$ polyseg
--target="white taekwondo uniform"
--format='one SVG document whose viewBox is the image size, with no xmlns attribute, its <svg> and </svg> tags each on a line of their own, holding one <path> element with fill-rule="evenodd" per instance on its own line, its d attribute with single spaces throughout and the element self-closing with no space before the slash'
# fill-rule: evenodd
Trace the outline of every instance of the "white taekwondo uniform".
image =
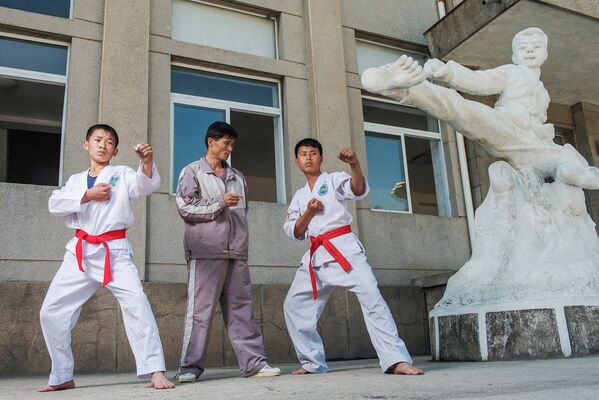
<svg viewBox="0 0 599 400">
<path fill-rule="evenodd" d="M 95 184 L 106 183 L 111 186 L 111 198 L 106 201 L 91 201 L 81 204 L 81 200 L 87 188 L 87 170 L 70 177 L 64 187 L 53 191 L 48 203 L 50 214 L 66 217 L 66 226 L 78 231 L 83 240 L 75 237 L 67 243 L 64 259 L 48 290 L 40 312 L 40 320 L 46 344 L 52 360 L 52 371 L 49 378 L 49 385 L 58 385 L 72 379 L 74 362 L 71 347 L 71 332 L 77 321 L 83 304 L 103 285 L 118 299 L 123 315 L 123 320 L 129 342 L 136 360 L 137 374 L 140 378 L 147 377 L 153 372 L 165 370 L 164 356 L 156 322 L 140 281 L 137 269 L 132 260 L 132 245 L 124 236 L 124 231 L 133 225 L 133 215 L 129 200 L 146 197 L 159 188 L 160 178 L 155 165 L 152 170 L 152 178 L 148 178 L 142 171 L 141 164 L 137 172 L 126 166 L 105 166 L 97 177 Z M 116 231 L 121 234 L 114 240 L 108 239 L 103 243 L 99 243 L 104 237 L 96 238 L 97 244 L 93 244 L 94 236 Z M 77 242 L 81 242 L 80 267 L 77 255 Z M 109 263 L 108 273 L 112 276 L 105 276 L 105 263 Z M 110 249 L 107 255 L 106 246 Z"/>
<path fill-rule="evenodd" d="M 317 331 L 317 322 L 334 287 L 342 287 L 355 293 L 361 306 L 366 326 L 384 372 L 398 362 L 413 363 L 404 343 L 399 337 L 392 315 L 378 289 L 376 280 L 366 258 L 364 248 L 356 236 L 349 229 L 353 217 L 347 210 L 347 202 L 351 200 L 360 200 L 368 194 L 369 188 L 367 182 L 365 194 L 356 197 L 351 188 L 351 178 L 347 173 L 341 172 L 330 173 L 322 172 L 311 191 L 308 184 L 296 192 L 290 204 L 284 230 L 289 237 L 295 240 L 304 240 L 310 235 L 313 252 L 312 261 L 313 275 L 310 270 L 310 250 L 305 253 L 286 298 L 284 305 L 286 325 L 302 367 L 310 373 L 328 372 L 322 340 Z M 298 239 L 294 234 L 295 223 L 306 210 L 308 201 L 314 198 L 324 203 L 324 210 L 313 217 L 304 236 Z M 331 231 L 342 234 L 327 239 Z M 336 249 L 343 257 L 335 258 L 331 253 L 336 253 Z M 310 284 L 313 276 L 315 284 Z"/>
</svg>

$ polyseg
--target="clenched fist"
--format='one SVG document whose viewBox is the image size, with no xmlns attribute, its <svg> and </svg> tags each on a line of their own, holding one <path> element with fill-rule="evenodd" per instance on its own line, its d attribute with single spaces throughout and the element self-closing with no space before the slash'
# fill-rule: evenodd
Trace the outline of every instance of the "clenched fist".
<svg viewBox="0 0 599 400">
<path fill-rule="evenodd" d="M 340 151 L 338 155 L 338 158 L 342 161 L 351 165 L 352 165 L 358 162 L 357 156 L 356 155 L 354 151 L 349 147 L 345 147 L 340 150 Z"/>
<path fill-rule="evenodd" d="M 135 146 L 134 145 L 134 150 L 137 154 L 140 159 L 145 163 L 151 163 L 153 159 L 153 151 L 151 145 L 147 144 L 139 144 Z"/>
<path fill-rule="evenodd" d="M 108 184 L 104 183 L 99 183 L 101 184 L 96 185 L 89 189 L 85 193 L 84 198 L 87 198 L 87 201 L 93 201 L 91 200 L 100 201 L 106 201 L 110 199 L 111 193 L 111 188 Z"/>
<path fill-rule="evenodd" d="M 309 200 L 307 204 L 307 209 L 309 212 L 316 213 L 324 211 L 324 207 L 323 203 L 318 200 L 314 198 L 310 200 Z"/>
</svg>

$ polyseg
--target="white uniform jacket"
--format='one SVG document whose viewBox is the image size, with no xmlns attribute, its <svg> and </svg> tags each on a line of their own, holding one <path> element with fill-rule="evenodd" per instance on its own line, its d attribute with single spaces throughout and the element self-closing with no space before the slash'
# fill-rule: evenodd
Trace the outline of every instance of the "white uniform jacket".
<svg viewBox="0 0 599 400">
<path fill-rule="evenodd" d="M 323 172 L 318 178 L 311 191 L 308 183 L 296 192 L 289 206 L 284 229 L 287 235 L 294 240 L 304 240 L 309 236 L 316 236 L 346 225 L 351 225 L 352 217 L 347 208 L 347 202 L 353 200 L 359 200 L 365 197 L 369 191 L 369 183 L 365 182 L 366 187 L 365 194 L 356 197 L 351 188 L 351 176 L 344 172 L 327 173 Z M 322 202 L 325 209 L 313 217 L 304 236 L 298 239 L 294 234 L 295 223 L 306 210 L 308 201 L 314 198 Z M 364 248 L 356 236 L 351 233 L 331 239 L 331 243 L 346 257 L 353 254 L 364 253 Z M 335 260 L 322 245 L 316 251 L 313 258 L 313 265 L 317 267 Z M 302 264 L 309 262 L 309 249 L 302 258 Z"/>
<path fill-rule="evenodd" d="M 106 166 L 97 177 L 95 184 L 106 183 L 111 186 L 111 198 L 106 201 L 91 201 L 81 204 L 81 200 L 87 188 L 87 180 L 88 170 L 72 175 L 61 189 L 54 190 L 48 202 L 48 207 L 51 214 L 66 217 L 66 226 L 74 230 L 80 229 L 91 235 L 98 235 L 115 230 L 127 229 L 133 225 L 134 217 L 130 205 L 130 200 L 145 197 L 157 190 L 160 184 L 160 177 L 154 164 L 152 168 L 152 178 L 149 178 L 141 171 L 141 161 L 137 172 L 126 166 Z M 111 240 L 108 244 L 111 250 L 126 250 L 132 254 L 132 247 L 128 239 L 121 239 Z M 83 247 L 83 257 L 89 256 L 98 252 L 104 246 L 85 243 Z M 75 247 L 78 239 L 74 237 L 65 245 L 68 251 L 75 253 Z"/>
</svg>

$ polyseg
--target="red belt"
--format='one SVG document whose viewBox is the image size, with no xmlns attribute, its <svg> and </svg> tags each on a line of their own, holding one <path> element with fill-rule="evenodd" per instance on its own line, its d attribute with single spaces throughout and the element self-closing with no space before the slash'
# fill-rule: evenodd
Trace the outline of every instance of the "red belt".
<svg viewBox="0 0 599 400">
<path fill-rule="evenodd" d="M 105 257 L 104 270 L 104 275 L 102 287 L 106 286 L 112 279 L 110 268 L 110 253 L 109 248 L 106 242 L 113 240 L 126 238 L 126 229 L 110 231 L 97 236 L 89 235 L 84 230 L 77 229 L 75 235 L 79 239 L 76 245 L 76 257 L 80 271 L 84 272 L 82 263 L 83 259 L 83 241 L 98 245 L 103 244 L 106 253 Z"/>
<path fill-rule="evenodd" d="M 346 259 L 329 240 L 346 234 L 351 233 L 351 225 L 347 225 L 329 231 L 317 236 L 310 236 L 311 243 L 310 252 L 309 270 L 312 287 L 315 301 L 317 298 L 317 289 L 315 275 L 313 270 L 312 259 L 315 252 L 321 245 L 327 250 L 346 272 L 349 272 L 351 265 Z"/>
</svg>

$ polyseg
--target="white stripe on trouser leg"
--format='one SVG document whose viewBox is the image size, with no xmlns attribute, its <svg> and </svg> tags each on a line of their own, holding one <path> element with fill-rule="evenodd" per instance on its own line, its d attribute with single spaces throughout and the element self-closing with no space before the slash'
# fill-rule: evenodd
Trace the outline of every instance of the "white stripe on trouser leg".
<svg viewBox="0 0 599 400">
<path fill-rule="evenodd" d="M 182 352 L 180 364 L 181 366 L 185 365 L 185 358 L 191 338 L 193 323 L 195 299 L 196 271 L 196 260 L 192 259 L 189 263 L 188 286 L 188 298 L 185 321 L 184 323 L 183 336 Z"/>
</svg>

